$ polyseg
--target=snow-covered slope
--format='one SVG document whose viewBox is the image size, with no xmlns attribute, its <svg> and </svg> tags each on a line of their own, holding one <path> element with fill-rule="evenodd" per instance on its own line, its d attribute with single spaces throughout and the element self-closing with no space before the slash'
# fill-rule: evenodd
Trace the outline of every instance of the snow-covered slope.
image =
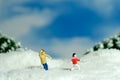
<svg viewBox="0 0 120 80">
<path fill-rule="evenodd" d="M 64 60 L 48 59 L 49 69 L 50 70 L 46 71 L 43 70 L 41 64 L 40 66 L 40 61 L 38 55 L 39 54 L 35 52 L 30 50 L 24 51 L 19 51 L 13 52 L 6 54 L 0 54 L 0 80 L 119 80 L 120 78 L 119 76 L 120 72 L 119 67 L 120 69 L 120 51 L 111 49 L 113 50 L 100 50 L 96 52 L 93 52 L 81 58 L 81 62 L 79 64 L 81 68 L 81 70 L 76 70 L 72 71 L 68 70 L 72 67 L 72 65 L 69 58 L 69 60 Z"/>
</svg>

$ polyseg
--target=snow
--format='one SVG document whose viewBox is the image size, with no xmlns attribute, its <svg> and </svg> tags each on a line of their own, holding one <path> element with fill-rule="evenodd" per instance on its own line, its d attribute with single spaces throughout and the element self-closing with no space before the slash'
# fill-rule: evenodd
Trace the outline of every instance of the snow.
<svg viewBox="0 0 120 80">
<path fill-rule="evenodd" d="M 8 46 L 6 42 L 5 41 L 2 45 L 4 48 Z"/>
<path fill-rule="evenodd" d="M 113 40 L 109 40 L 108 47 L 109 48 L 113 46 Z"/>
<path fill-rule="evenodd" d="M 117 41 L 117 46 L 120 47 L 120 41 Z"/>
<path fill-rule="evenodd" d="M 0 80 L 119 80 L 120 78 L 119 73 L 120 75 L 120 52 L 119 50 L 112 49 L 108 49 L 104 50 L 100 50 L 95 52 L 89 53 L 90 54 L 84 56 L 81 58 L 81 62 L 79 64 L 81 69 L 79 70 L 70 71 L 69 69 L 73 66 L 72 65 L 69 58 L 64 60 L 60 59 L 48 59 L 49 70 L 48 71 L 44 71 L 42 68 L 42 65 L 40 64 L 40 60 L 37 52 L 35 52 L 31 50 L 11 52 L 6 54 L 0 54 Z"/>
<path fill-rule="evenodd" d="M 18 41 L 17 46 L 21 46 L 21 43 L 19 42 Z"/>
</svg>

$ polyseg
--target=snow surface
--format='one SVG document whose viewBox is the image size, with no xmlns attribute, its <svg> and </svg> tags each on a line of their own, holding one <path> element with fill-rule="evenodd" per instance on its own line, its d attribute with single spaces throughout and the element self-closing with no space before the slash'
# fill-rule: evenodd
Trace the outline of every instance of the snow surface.
<svg viewBox="0 0 120 80">
<path fill-rule="evenodd" d="M 37 52 L 31 51 L 33 50 L 21 51 L 12 52 L 5 54 L 0 54 L 0 80 L 119 80 L 120 78 L 119 73 L 120 75 L 120 51 L 111 49 L 112 50 L 100 50 L 96 52 L 93 52 L 81 58 L 81 62 L 79 64 L 81 69 L 79 70 L 70 71 L 69 69 L 73 66 L 72 65 L 70 61 L 70 59 L 66 60 L 54 59 L 48 59 L 49 70 L 48 71 L 44 71 L 41 66 L 39 57 Z"/>
</svg>

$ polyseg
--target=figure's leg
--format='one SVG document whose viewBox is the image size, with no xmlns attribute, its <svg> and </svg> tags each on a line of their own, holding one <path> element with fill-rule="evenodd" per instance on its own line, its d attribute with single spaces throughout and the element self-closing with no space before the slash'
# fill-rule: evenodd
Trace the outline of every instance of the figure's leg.
<svg viewBox="0 0 120 80">
<path fill-rule="evenodd" d="M 75 68 L 75 66 L 74 63 L 71 69 L 72 70 L 76 69 Z"/>
<path fill-rule="evenodd" d="M 43 64 L 43 68 L 45 69 L 45 64 Z"/>
<path fill-rule="evenodd" d="M 76 66 L 79 71 L 80 69 L 80 67 L 77 63 Z"/>
<path fill-rule="evenodd" d="M 45 63 L 45 70 L 48 70 L 48 65 L 49 64 Z"/>
</svg>

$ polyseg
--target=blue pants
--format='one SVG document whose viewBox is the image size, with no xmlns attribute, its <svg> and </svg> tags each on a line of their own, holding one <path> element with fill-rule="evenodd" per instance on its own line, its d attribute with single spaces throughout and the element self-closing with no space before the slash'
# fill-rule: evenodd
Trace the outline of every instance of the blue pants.
<svg viewBox="0 0 120 80">
<path fill-rule="evenodd" d="M 48 70 L 48 64 L 46 63 L 44 64 L 43 65 L 44 69 L 47 70 Z"/>
</svg>

